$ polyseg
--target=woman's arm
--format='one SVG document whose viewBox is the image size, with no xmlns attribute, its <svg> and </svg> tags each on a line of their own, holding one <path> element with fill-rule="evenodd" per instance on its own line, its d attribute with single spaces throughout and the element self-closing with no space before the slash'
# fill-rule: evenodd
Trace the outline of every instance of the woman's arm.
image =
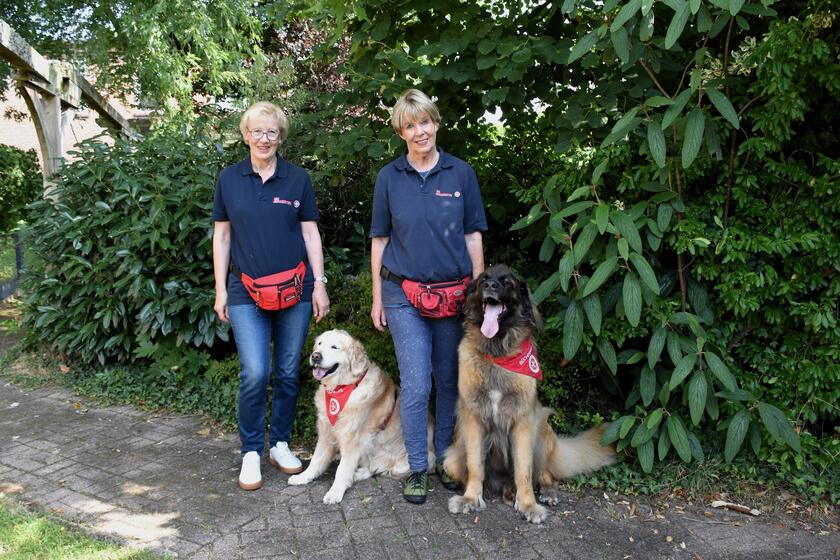
<svg viewBox="0 0 840 560">
<path fill-rule="evenodd" d="M 480 230 L 464 235 L 467 250 L 472 266 L 472 276 L 475 280 L 484 270 L 484 262 L 482 236 Z"/>
<path fill-rule="evenodd" d="M 324 264 L 322 242 L 317 222 L 313 221 L 305 221 L 301 223 L 302 234 L 306 249 L 308 259 L 314 278 L 324 276 Z M 313 313 L 316 323 L 325 317 L 329 310 L 330 302 L 326 290 L 326 286 L 322 281 L 315 280 L 312 297 Z"/>
<path fill-rule="evenodd" d="M 230 253 L 231 241 L 230 237 L 231 227 L 229 221 L 214 221 L 213 245 L 213 263 L 216 295 L 215 297 L 214 310 L 221 321 L 225 322 L 229 322 L 227 303 L 228 298 L 226 285 L 230 260 Z"/>
<path fill-rule="evenodd" d="M 372 286 L 372 301 L 371 316 L 374 327 L 379 331 L 383 331 L 387 325 L 387 321 L 382 302 L 382 278 L 380 274 L 382 263 L 382 258 L 384 250 L 389 241 L 389 237 L 373 237 L 371 241 L 371 264 Z"/>
</svg>

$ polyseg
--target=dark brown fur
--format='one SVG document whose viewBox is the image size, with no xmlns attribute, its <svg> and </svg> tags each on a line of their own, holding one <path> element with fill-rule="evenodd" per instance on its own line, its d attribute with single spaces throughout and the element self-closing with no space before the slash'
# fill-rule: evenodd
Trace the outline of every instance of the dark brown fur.
<svg viewBox="0 0 840 560">
<path fill-rule="evenodd" d="M 506 266 L 497 265 L 489 268 L 469 286 L 465 310 L 465 334 L 459 348 L 459 389 L 456 435 L 446 454 L 444 467 L 449 474 L 465 484 L 465 494 L 450 498 L 449 508 L 452 513 L 465 513 L 484 509 L 483 491 L 513 500 L 515 508 L 531 522 L 541 523 L 547 515 L 546 509 L 536 501 L 534 488 L 541 488 L 540 500 L 556 503 L 555 485 L 560 479 L 591 471 L 614 462 L 614 450 L 599 446 L 600 429 L 592 429 L 574 438 L 558 437 L 547 422 L 552 411 L 539 403 L 537 396 L 537 379 L 505 370 L 488 359 L 486 355 L 501 357 L 515 354 L 524 340 L 531 338 L 542 325 L 541 318 L 524 281 Z M 484 315 L 484 305 L 489 298 L 505 305 L 505 311 L 499 316 L 499 332 L 489 340 L 480 330 Z"/>
</svg>

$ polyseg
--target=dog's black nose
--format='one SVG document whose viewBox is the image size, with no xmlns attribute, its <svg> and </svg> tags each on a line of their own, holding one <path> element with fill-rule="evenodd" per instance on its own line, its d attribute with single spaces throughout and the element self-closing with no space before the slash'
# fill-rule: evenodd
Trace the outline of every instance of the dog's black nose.
<svg viewBox="0 0 840 560">
<path fill-rule="evenodd" d="M 489 278 L 486 278 L 483 283 L 482 285 L 483 289 L 487 289 L 494 290 L 499 288 L 499 286 L 498 282 L 493 279 Z"/>
<path fill-rule="evenodd" d="M 320 363 L 322 361 L 322 357 L 321 353 L 317 352 L 313 352 L 310 357 L 310 362 L 312 365 L 316 365 Z"/>
</svg>

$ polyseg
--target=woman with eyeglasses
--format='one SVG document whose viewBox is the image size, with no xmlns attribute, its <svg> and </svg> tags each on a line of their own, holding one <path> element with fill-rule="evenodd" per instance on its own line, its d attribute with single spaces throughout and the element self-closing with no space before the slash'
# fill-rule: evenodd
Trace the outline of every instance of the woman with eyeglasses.
<svg viewBox="0 0 840 560">
<path fill-rule="evenodd" d="M 282 110 L 272 103 L 258 102 L 247 109 L 240 119 L 240 130 L 251 154 L 245 159 L 222 170 L 217 180 L 214 203 L 213 261 L 216 293 L 214 309 L 219 319 L 231 324 L 240 360 L 240 385 L 238 401 L 238 421 L 242 459 L 238 485 L 245 490 L 256 490 L 262 486 L 261 459 L 264 449 L 265 416 L 268 380 L 273 379 L 269 435 L 269 463 L 285 473 L 294 474 L 303 470 L 302 464 L 289 448 L 299 388 L 300 358 L 311 316 L 318 322 L 328 313 L 330 304 L 326 289 L 322 244 L 317 222 L 319 214 L 310 177 L 305 170 L 288 162 L 276 153 L 288 133 L 288 119 Z"/>
</svg>

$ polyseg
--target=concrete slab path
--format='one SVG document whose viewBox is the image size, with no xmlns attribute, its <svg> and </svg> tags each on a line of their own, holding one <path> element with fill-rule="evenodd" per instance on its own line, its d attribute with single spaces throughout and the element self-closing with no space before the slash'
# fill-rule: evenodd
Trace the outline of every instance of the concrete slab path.
<svg viewBox="0 0 840 560">
<path fill-rule="evenodd" d="M 93 408 L 65 389 L 53 387 L 27 390 L 0 379 L 0 491 L 60 516 L 94 533 L 116 538 L 119 542 L 182 558 L 199 559 L 272 558 L 364 560 L 477 558 L 486 559 L 668 559 L 713 560 L 833 559 L 840 549 L 840 535 L 836 531 L 812 533 L 786 518 L 757 517 L 690 506 L 651 509 L 642 503 L 598 493 L 580 496 L 567 493 L 543 525 L 527 524 L 511 507 L 494 500 L 479 515 L 451 515 L 446 506 L 450 493 L 438 485 L 423 506 L 408 505 L 400 496 L 400 482 L 381 477 L 351 487 L 340 505 L 324 505 L 320 499 L 329 487 L 329 476 L 303 488 L 286 485 L 287 476 L 263 463 L 264 488 L 254 492 L 240 491 L 236 484 L 239 462 L 236 436 L 215 434 L 200 417 L 156 416 L 127 406 Z"/>
</svg>

